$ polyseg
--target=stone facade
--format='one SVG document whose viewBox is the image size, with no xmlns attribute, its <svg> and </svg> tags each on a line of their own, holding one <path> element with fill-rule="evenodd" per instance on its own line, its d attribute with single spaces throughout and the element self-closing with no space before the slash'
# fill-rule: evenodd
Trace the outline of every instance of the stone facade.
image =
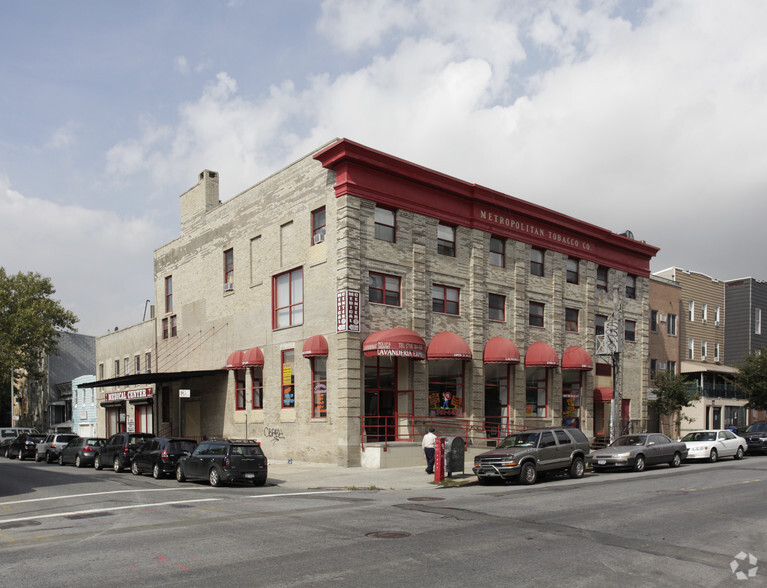
<svg viewBox="0 0 767 588">
<path fill-rule="evenodd" d="M 341 139 L 304 158 L 226 202 L 219 202 L 217 173 L 203 170 L 196 185 L 180 197 L 181 235 L 156 251 L 154 260 L 156 319 L 151 322 L 157 372 L 146 379 L 155 389 L 155 430 L 199 437 L 246 437 L 261 440 L 270 458 L 355 465 L 368 463 L 374 448 L 405 448 L 414 459 L 421 459 L 419 441 L 427 425 L 436 425 L 441 435 L 461 435 L 472 444 L 487 447 L 491 428 L 496 436 L 514 428 L 555 425 L 567 420 L 594 437 L 597 411 L 603 426 L 605 397 L 595 398 L 595 388 L 617 386 L 624 400 L 625 420 L 646 422 L 649 286 L 649 261 L 657 248 L 505 195 L 429 170 Z M 617 379 L 594 373 L 593 364 L 609 361 L 597 357 L 598 316 L 618 326 Z M 101 339 L 123 337 L 122 341 L 96 343 L 100 362 L 111 363 L 151 344 L 147 325 L 138 344 L 119 331 Z M 489 358 L 492 340 L 505 344 L 510 356 Z M 411 338 L 408 342 L 389 338 L 392 329 Z M 359 306 L 340 302 L 359 295 Z"/>
</svg>

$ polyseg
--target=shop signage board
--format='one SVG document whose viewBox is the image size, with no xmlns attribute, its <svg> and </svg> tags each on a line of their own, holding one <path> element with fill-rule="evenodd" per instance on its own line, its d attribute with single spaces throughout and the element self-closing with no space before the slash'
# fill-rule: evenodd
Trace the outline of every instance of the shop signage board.
<svg viewBox="0 0 767 588">
<path fill-rule="evenodd" d="M 126 390 L 105 393 L 105 401 L 111 402 L 114 401 L 137 400 L 149 398 L 153 398 L 153 388 L 140 388 L 142 389 Z"/>
<path fill-rule="evenodd" d="M 360 292 L 352 290 L 342 290 L 337 293 L 337 332 L 360 332 Z"/>
</svg>

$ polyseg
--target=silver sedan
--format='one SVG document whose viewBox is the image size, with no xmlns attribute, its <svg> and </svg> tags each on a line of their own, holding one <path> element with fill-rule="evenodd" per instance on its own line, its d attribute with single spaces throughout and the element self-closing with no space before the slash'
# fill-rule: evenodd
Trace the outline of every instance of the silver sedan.
<svg viewBox="0 0 767 588">
<path fill-rule="evenodd" d="M 594 451 L 589 456 L 589 461 L 594 471 L 598 471 L 609 468 L 630 468 L 636 471 L 643 471 L 646 466 L 664 463 L 668 463 L 670 467 L 678 467 L 688 454 L 687 446 L 683 443 L 674 441 L 665 435 L 656 433 L 624 435 L 618 438 L 608 447 Z"/>
</svg>

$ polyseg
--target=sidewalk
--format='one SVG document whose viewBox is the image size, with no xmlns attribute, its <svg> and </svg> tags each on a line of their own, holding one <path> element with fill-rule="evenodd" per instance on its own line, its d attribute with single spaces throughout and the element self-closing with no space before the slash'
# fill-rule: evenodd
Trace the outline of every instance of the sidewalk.
<svg viewBox="0 0 767 588">
<path fill-rule="evenodd" d="M 423 466 L 414 466 L 395 468 L 374 469 L 359 467 L 344 467 L 325 464 L 291 463 L 270 460 L 267 485 L 294 490 L 342 488 L 365 489 L 420 490 L 439 489 L 440 485 L 434 483 L 434 475 L 426 474 Z M 471 466 L 467 463 L 463 473 L 457 471 L 449 480 L 462 483 L 466 483 L 476 479 L 471 472 Z"/>
</svg>

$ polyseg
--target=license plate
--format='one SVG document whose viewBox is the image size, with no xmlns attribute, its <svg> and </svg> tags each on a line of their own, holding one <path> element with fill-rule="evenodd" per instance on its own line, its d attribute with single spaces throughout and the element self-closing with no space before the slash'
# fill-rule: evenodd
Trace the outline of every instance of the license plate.
<svg viewBox="0 0 767 588">
<path fill-rule="evenodd" d="M 244 476 L 246 478 L 254 478 L 254 473 L 245 473 Z"/>
<path fill-rule="evenodd" d="M 597 463 L 599 465 L 604 465 L 606 464 L 606 460 L 598 460 Z"/>
</svg>

